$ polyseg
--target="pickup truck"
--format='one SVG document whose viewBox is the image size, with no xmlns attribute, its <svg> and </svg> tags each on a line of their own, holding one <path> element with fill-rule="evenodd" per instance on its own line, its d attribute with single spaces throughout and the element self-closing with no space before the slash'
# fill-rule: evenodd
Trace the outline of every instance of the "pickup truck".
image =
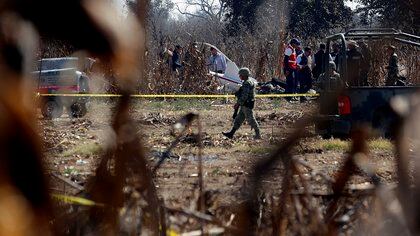
<svg viewBox="0 0 420 236">
<path fill-rule="evenodd" d="M 40 97 L 38 105 L 44 118 L 50 119 L 62 116 L 64 110 L 66 110 L 69 116 L 77 118 L 85 115 L 87 111 L 86 105 L 87 99 L 83 97 L 67 97 L 53 96 L 56 94 L 81 94 L 89 92 L 89 79 L 85 72 L 91 68 L 94 61 L 89 58 L 82 60 L 76 57 L 64 57 L 60 58 L 46 58 L 38 60 L 34 70 L 32 73 L 32 77 L 36 80 L 35 84 L 37 85 L 36 92 Z"/>
<path fill-rule="evenodd" d="M 387 138 L 393 138 L 393 129 L 396 119 L 396 115 L 391 108 L 390 102 L 394 96 L 408 96 L 419 90 L 420 86 L 381 86 L 377 87 L 363 86 L 359 87 L 348 87 L 332 89 L 330 88 L 320 92 L 319 103 L 319 115 L 316 124 L 316 133 L 325 138 L 335 137 L 344 138 L 348 137 L 353 127 L 360 124 L 368 124 L 375 130 L 378 135 Z M 408 44 L 419 47 L 419 43 L 420 37 L 403 33 L 392 29 L 355 29 L 343 34 L 338 34 L 327 37 L 327 53 L 329 53 L 330 45 L 331 41 L 341 41 L 341 52 L 339 56 L 337 68 L 343 81 L 346 81 L 348 75 L 355 71 L 347 71 L 346 54 L 346 41 L 350 39 L 355 40 L 375 40 L 385 38 L 394 40 L 404 44 Z M 330 59 L 326 57 L 325 65 L 327 65 Z M 323 71 L 327 70 L 324 66 Z"/>
<path fill-rule="evenodd" d="M 392 128 L 396 119 L 396 115 L 389 105 L 392 98 L 396 96 L 407 96 L 418 91 L 420 87 L 406 86 L 408 87 L 354 87 L 345 89 L 338 94 L 332 92 L 328 94 L 328 92 L 321 94 L 320 101 L 320 116 L 316 126 L 317 133 L 324 138 L 329 138 L 333 136 L 346 138 L 350 133 L 353 126 L 361 124 L 369 124 L 376 132 L 380 137 L 390 138 L 394 135 Z M 336 98 L 336 106 L 323 106 L 330 103 L 330 100 Z"/>
</svg>

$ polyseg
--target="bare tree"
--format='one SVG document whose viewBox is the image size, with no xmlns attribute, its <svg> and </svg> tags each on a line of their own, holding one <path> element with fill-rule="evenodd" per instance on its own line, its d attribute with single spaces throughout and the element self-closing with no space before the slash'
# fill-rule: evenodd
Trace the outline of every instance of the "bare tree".
<svg viewBox="0 0 420 236">
<path fill-rule="evenodd" d="M 176 7 L 179 13 L 187 16 L 200 18 L 212 22 L 221 22 L 225 14 L 227 8 L 226 4 L 226 0 L 185 0 L 186 5 L 183 10 L 180 8 L 180 4 L 176 4 Z M 191 9 L 196 9 L 195 11 L 191 11 Z"/>
</svg>

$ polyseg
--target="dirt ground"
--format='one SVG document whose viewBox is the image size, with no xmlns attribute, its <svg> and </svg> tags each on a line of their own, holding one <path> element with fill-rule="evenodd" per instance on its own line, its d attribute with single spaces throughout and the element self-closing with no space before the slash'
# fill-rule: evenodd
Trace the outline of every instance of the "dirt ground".
<svg viewBox="0 0 420 236">
<path fill-rule="evenodd" d="M 204 146 L 204 189 L 211 194 L 211 202 L 208 206 L 209 214 L 218 215 L 218 212 L 224 211 L 240 199 L 243 187 L 254 163 L 269 155 L 272 150 L 293 131 L 296 120 L 306 115 L 316 114 L 317 108 L 316 101 L 290 103 L 284 100 L 258 100 L 255 111 L 262 130 L 263 139 L 258 141 L 253 140 L 253 132 L 246 123 L 240 130 L 232 141 L 222 137 L 221 132 L 229 130 L 232 124 L 232 112 L 233 101 L 215 100 L 182 100 L 134 100 L 131 113 L 137 125 L 137 131 L 141 136 L 149 154 L 150 166 L 155 165 L 159 156 L 171 143 L 175 138 L 173 134 L 176 121 L 189 112 L 199 113 L 202 123 L 204 136 L 203 140 Z M 112 140 L 112 131 L 110 127 L 112 116 L 112 108 L 116 102 L 111 100 L 99 99 L 90 101 L 88 116 L 80 119 L 71 119 L 66 115 L 58 119 L 46 120 L 39 116 L 40 131 L 45 143 L 45 163 L 52 180 L 54 191 L 71 195 L 73 190 L 52 176 L 57 175 L 83 186 L 87 178 L 92 175 L 101 153 Z M 169 158 L 156 173 L 155 182 L 159 195 L 167 206 L 191 209 L 191 205 L 197 197 L 198 172 L 197 167 L 197 148 L 191 135 L 187 135 L 174 150 Z M 304 175 L 313 182 L 312 190 L 323 194 L 330 193 L 328 180 L 333 177 L 342 164 L 348 148 L 348 142 L 334 139 L 324 140 L 314 134 L 314 125 L 306 128 L 310 137 L 306 138 L 293 148 L 294 157 L 310 166 L 313 170 Z M 371 142 L 370 158 L 378 167 L 377 173 L 384 182 L 393 183 L 395 175 L 394 157 L 392 143 L 386 140 L 377 139 Z M 272 166 L 271 173 L 264 178 L 263 183 L 266 194 L 280 194 L 282 166 Z M 359 185 L 369 184 L 367 177 L 359 172 L 352 180 L 352 184 Z M 197 128 L 193 127 L 190 134 L 197 133 Z"/>
</svg>

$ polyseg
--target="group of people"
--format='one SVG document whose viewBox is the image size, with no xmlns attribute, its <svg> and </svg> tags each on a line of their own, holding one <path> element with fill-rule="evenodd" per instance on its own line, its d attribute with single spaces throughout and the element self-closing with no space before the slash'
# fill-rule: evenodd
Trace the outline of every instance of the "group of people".
<svg viewBox="0 0 420 236">
<path fill-rule="evenodd" d="M 322 89 L 333 90 L 345 86 L 356 86 L 367 85 L 367 80 L 370 64 L 370 54 L 366 44 L 362 42 L 361 51 L 356 41 L 347 41 L 347 49 L 344 60 L 347 65 L 348 72 L 347 81 L 343 81 L 340 75 L 337 71 L 337 66 L 343 58 L 339 56 L 341 48 L 338 44 L 333 44 L 331 52 L 327 54 L 325 44 L 320 44 L 319 50 L 312 56 L 312 50 L 309 46 L 301 50 L 300 41 L 294 37 L 287 46 L 284 53 L 284 73 L 286 77 L 286 93 L 292 94 L 298 92 L 303 94 L 308 92 L 312 87 L 313 79 L 319 81 Z M 235 118 L 233 128 L 228 132 L 222 134 L 231 139 L 246 119 L 255 133 L 254 139 L 261 139 L 259 125 L 255 118 L 253 110 L 255 102 L 255 92 L 256 84 L 249 79 L 250 73 L 249 68 L 243 68 L 239 70 L 239 75 L 244 84 L 236 94 L 237 101 L 233 108 L 240 111 Z M 398 77 L 398 58 L 395 52 L 395 47 L 388 45 L 386 48 L 389 58 L 389 62 L 387 67 L 388 75 L 385 85 L 390 86 L 396 85 L 396 80 Z M 300 100 L 303 102 L 307 99 L 301 95 Z M 288 98 L 289 102 L 292 99 Z"/>
<path fill-rule="evenodd" d="M 198 54 L 200 54 L 197 43 L 192 43 L 192 48 L 185 53 L 182 46 L 176 45 L 174 51 L 170 48 L 165 50 L 166 60 L 170 67 L 171 71 L 177 74 L 182 70 L 184 66 L 188 63 L 191 51 L 195 51 Z M 224 74 L 226 70 L 227 62 L 225 57 L 217 51 L 217 49 L 211 46 L 210 51 L 210 55 L 206 62 L 206 66 L 207 66 L 209 70 L 217 73 Z"/>
<path fill-rule="evenodd" d="M 320 50 L 313 56 L 311 47 L 305 47 L 302 51 L 301 42 L 294 37 L 286 47 L 284 53 L 284 57 L 283 66 L 284 74 L 286 78 L 286 93 L 289 94 L 301 93 L 302 94 L 306 93 L 312 88 L 313 78 L 319 76 L 321 71 L 323 60 L 323 53 L 325 53 L 325 45 L 321 43 Z M 301 102 L 303 102 L 307 99 L 304 97 L 300 97 Z M 286 98 L 290 101 L 294 98 Z"/>
<path fill-rule="evenodd" d="M 357 42 L 352 40 L 346 41 L 347 50 L 343 53 L 339 44 L 333 43 L 330 51 L 327 55 L 326 49 L 326 45 L 322 43 L 319 45 L 319 49 L 313 56 L 311 47 L 305 47 L 302 51 L 301 43 L 297 38 L 293 38 L 286 47 L 284 53 L 283 70 L 286 77 L 286 93 L 291 94 L 299 93 L 303 94 L 308 92 L 312 87 L 313 81 L 318 81 L 321 85 L 330 86 L 332 84 L 326 85 L 323 82 L 328 79 L 335 86 L 368 86 L 368 76 L 371 64 L 372 56 L 366 42 Z M 389 58 L 389 62 L 387 67 L 388 73 L 386 80 L 385 85 L 390 86 L 399 85 L 398 69 L 398 58 L 396 54 L 396 49 L 393 45 L 388 45 L 384 47 Z M 338 65 L 345 62 L 347 66 L 346 80 L 341 80 Z M 301 102 L 306 101 L 305 97 L 300 97 Z"/>
</svg>

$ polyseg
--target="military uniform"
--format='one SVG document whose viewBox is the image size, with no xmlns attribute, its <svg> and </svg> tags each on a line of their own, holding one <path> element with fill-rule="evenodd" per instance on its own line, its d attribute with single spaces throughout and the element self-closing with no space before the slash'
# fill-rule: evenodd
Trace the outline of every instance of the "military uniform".
<svg viewBox="0 0 420 236">
<path fill-rule="evenodd" d="M 364 61 L 364 62 L 361 66 L 361 81 L 363 86 L 368 86 L 368 78 L 371 66 L 372 56 L 372 54 L 367 44 L 363 43 L 361 45 L 361 51 Z"/>
<path fill-rule="evenodd" d="M 349 86 L 362 86 L 363 84 L 363 79 L 361 74 L 361 70 L 365 63 L 363 55 L 358 51 L 355 48 L 350 50 L 347 53 L 347 66 L 348 82 Z"/>
<path fill-rule="evenodd" d="M 386 86 L 395 86 L 398 79 L 398 56 L 394 53 L 393 53 L 390 58 L 389 61 L 387 68 L 388 72 L 388 75 L 386 81 Z"/>
<path fill-rule="evenodd" d="M 233 128 L 238 130 L 246 118 L 249 124 L 254 130 L 258 130 L 259 132 L 259 127 L 257 122 L 255 118 L 253 110 L 255 101 L 255 85 L 252 81 L 248 80 L 244 81 L 239 91 L 237 104 L 239 104 L 239 111 L 237 116 L 235 119 Z"/>
<path fill-rule="evenodd" d="M 343 81 L 341 79 L 340 74 L 339 74 L 336 72 L 334 70 L 332 74 L 324 73 L 320 75 L 320 88 L 325 91 L 336 91 L 342 88 L 344 85 Z"/>
<path fill-rule="evenodd" d="M 246 119 L 251 127 L 255 130 L 255 138 L 261 138 L 260 133 L 259 125 L 255 118 L 253 110 L 255 102 L 255 87 L 256 87 L 255 83 L 249 79 L 244 80 L 243 84 L 239 90 L 235 95 L 237 98 L 237 104 L 239 107 L 239 112 L 235 118 L 234 123 L 232 130 L 228 133 L 222 133 L 229 138 L 233 138 L 234 133 L 238 130 Z M 243 69 L 239 72 L 241 73 Z"/>
</svg>

